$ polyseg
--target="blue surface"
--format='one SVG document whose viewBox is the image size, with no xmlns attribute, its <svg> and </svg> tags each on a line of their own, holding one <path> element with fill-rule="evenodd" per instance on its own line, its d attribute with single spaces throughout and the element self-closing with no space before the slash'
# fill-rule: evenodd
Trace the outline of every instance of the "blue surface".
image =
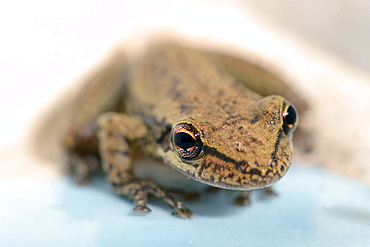
<svg viewBox="0 0 370 247">
<path fill-rule="evenodd" d="M 96 178 L 91 186 L 76 186 L 71 179 L 64 178 L 53 181 L 38 181 L 11 178 L 0 181 L 1 190 L 0 201 L 0 236 L 1 246 L 75 246 L 370 246 L 370 188 L 349 180 L 316 169 L 303 167 L 294 167 L 276 187 L 279 198 L 264 199 L 257 191 L 252 196 L 252 205 L 246 208 L 234 206 L 231 201 L 236 192 L 222 190 L 215 194 L 204 194 L 199 201 L 185 203 L 195 212 L 193 219 L 187 220 L 177 218 L 171 215 L 172 210 L 168 206 L 157 200 L 152 200 L 149 206 L 154 212 L 144 216 L 132 214 L 133 203 L 114 195 L 103 177 Z"/>
</svg>

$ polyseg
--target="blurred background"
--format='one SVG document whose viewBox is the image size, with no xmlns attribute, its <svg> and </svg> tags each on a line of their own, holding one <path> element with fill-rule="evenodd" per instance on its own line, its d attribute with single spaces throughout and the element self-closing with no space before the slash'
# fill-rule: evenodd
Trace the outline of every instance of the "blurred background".
<svg viewBox="0 0 370 247">
<path fill-rule="evenodd" d="M 364 71 L 370 72 L 370 2 L 365 0 L 311 1 L 300 0 L 262 1 L 206 1 L 185 1 L 153 1 L 149 0 L 133 1 L 110 1 L 88 0 L 59 2 L 38 0 L 30 2 L 20 0 L 1 4 L 1 20 L 0 93 L 1 102 L 7 102 L 0 105 L 1 129 L 0 145 L 9 142 L 14 132 L 6 129 L 16 128 L 19 133 L 25 126 L 21 127 L 22 119 L 28 118 L 55 96 L 66 84 L 71 83 L 84 71 L 94 64 L 114 45 L 123 39 L 150 30 L 173 29 L 181 33 L 188 33 L 210 39 L 218 36 L 233 35 L 228 39 L 235 39 L 239 37 L 250 37 L 250 42 L 245 44 L 246 49 L 261 41 L 259 33 L 264 31 L 294 34 L 306 42 L 316 45 Z M 257 28 L 261 28 L 256 38 L 251 36 L 255 33 Z M 247 27 L 240 25 L 242 21 L 247 23 Z M 223 37 L 223 41 L 229 38 Z"/>
<path fill-rule="evenodd" d="M 8 229 L 3 236 L 16 239 L 16 229 L 26 232 L 28 228 L 18 228 L 22 223 L 21 215 L 13 210 L 27 210 L 19 204 L 35 200 L 31 196 L 24 197 L 26 185 L 28 196 L 38 189 L 50 186 L 61 178 L 60 171 L 54 168 L 56 162 L 37 160 L 29 153 L 30 144 L 29 138 L 46 113 L 52 111 L 50 105 L 57 104 L 55 98 L 67 96 L 81 76 L 108 54 L 113 46 L 139 47 L 143 43 L 148 43 L 152 37 L 162 33 L 168 33 L 205 46 L 215 47 L 251 58 L 276 72 L 300 91 L 311 105 L 311 118 L 306 121 L 310 127 L 316 130 L 317 153 L 312 162 L 351 178 L 351 190 L 343 189 L 343 196 L 370 194 L 367 187 L 370 183 L 370 130 L 368 126 L 370 112 L 370 0 L 309 1 L 305 0 L 254 0 L 201 0 L 155 0 L 109 0 L 52 1 L 38 0 L 30 1 L 16 0 L 0 3 L 0 188 L 2 211 L 8 211 L 8 217 L 0 216 L 0 230 Z M 368 231 L 362 230 L 365 224 L 369 225 L 369 211 L 364 210 L 345 214 L 349 220 L 341 223 L 336 222 L 322 223 L 319 228 L 334 239 L 331 230 L 340 235 L 346 233 L 349 240 L 352 236 L 361 242 L 354 242 L 359 246 L 369 244 Z M 316 221 L 305 228 L 283 228 L 282 236 L 289 236 L 292 231 L 303 237 L 307 233 L 314 238 L 319 236 Z M 301 179 L 300 169 L 283 187 L 288 189 Z M 324 182 L 328 175 L 314 172 L 305 182 L 310 183 L 309 178 Z M 357 203 L 361 207 L 370 201 L 365 198 Z M 73 186 L 68 184 L 65 190 L 73 194 Z M 368 183 L 363 188 L 361 183 L 352 185 L 353 180 Z M 346 227 L 349 221 L 355 222 L 350 231 Z M 322 192 L 322 182 L 314 182 Z M 40 216 L 36 214 L 27 221 L 36 220 Z M 97 225 L 89 225 L 94 233 Z M 47 229 L 53 222 L 44 222 Z M 31 203 L 33 211 L 39 205 Z M 294 200 L 296 194 L 290 194 L 290 199 Z M 337 184 L 342 184 L 341 180 L 335 180 Z M 54 235 L 58 240 L 57 228 Z M 48 195 L 55 193 L 52 188 Z M 315 193 L 307 196 L 315 198 Z M 64 222 L 62 226 L 71 226 Z M 336 224 L 344 228 L 335 228 Z M 326 191 L 336 191 L 332 188 Z M 361 223 L 356 222 L 361 217 Z"/>
</svg>

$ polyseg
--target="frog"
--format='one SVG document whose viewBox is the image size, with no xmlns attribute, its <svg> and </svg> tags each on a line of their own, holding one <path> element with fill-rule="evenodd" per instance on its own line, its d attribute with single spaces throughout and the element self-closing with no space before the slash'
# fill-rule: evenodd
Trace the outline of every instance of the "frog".
<svg viewBox="0 0 370 247">
<path fill-rule="evenodd" d="M 70 169 L 80 181 L 89 181 L 91 173 L 98 168 L 103 171 L 113 190 L 117 195 L 127 198 L 135 203 L 133 211 L 139 214 L 146 214 L 152 212 L 148 205 L 148 196 L 153 195 L 171 206 L 174 214 L 180 218 L 192 218 L 193 212 L 171 194 L 169 190 L 150 179 L 141 179 L 134 173 L 135 159 L 143 156 L 155 159 L 187 178 L 217 188 L 240 191 L 235 201 L 239 205 L 250 205 L 249 193 L 253 190 L 265 188 L 266 194 L 275 194 L 271 187 L 285 175 L 291 166 L 293 150 L 292 138 L 298 122 L 297 110 L 290 101 L 295 102 L 300 108 L 303 104 L 285 82 L 258 66 L 241 58 L 205 49 L 200 49 L 173 42 L 164 42 L 156 45 L 149 46 L 141 56 L 134 58 L 127 56 L 123 51 L 116 51 L 94 75 L 86 79 L 83 87 L 74 102 L 63 137 L 63 145 L 69 158 Z M 99 162 L 88 162 L 91 155 L 98 158 Z"/>
</svg>

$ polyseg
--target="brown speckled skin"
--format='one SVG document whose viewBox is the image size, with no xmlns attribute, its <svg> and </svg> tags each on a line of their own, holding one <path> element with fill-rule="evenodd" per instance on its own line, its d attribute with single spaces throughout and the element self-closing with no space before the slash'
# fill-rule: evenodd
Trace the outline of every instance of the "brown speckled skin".
<svg viewBox="0 0 370 247">
<path fill-rule="evenodd" d="M 269 186 L 281 179 L 287 171 L 291 163 L 292 153 L 292 135 L 284 134 L 282 114 L 286 103 L 283 97 L 274 95 L 263 97 L 251 91 L 225 69 L 227 65 L 223 65 L 216 59 L 223 59 L 215 54 L 202 52 L 168 44 L 153 48 L 145 56 L 128 66 L 123 56 L 117 55 L 98 76 L 92 79 L 77 101 L 64 142 L 71 154 L 81 156 L 96 152 L 98 147 L 102 160 L 102 167 L 117 193 L 128 197 L 136 202 L 135 212 L 150 212 L 146 205 L 148 192 L 162 198 L 172 206 L 179 217 L 191 217 L 192 213 L 164 190 L 151 181 L 141 181 L 136 178 L 132 168 L 132 152 L 161 159 L 168 165 L 186 176 L 198 181 L 217 187 L 244 191 Z M 195 160 L 183 160 L 174 152 L 171 140 L 171 130 L 177 123 L 189 123 L 197 129 L 203 144 L 201 154 Z"/>
</svg>

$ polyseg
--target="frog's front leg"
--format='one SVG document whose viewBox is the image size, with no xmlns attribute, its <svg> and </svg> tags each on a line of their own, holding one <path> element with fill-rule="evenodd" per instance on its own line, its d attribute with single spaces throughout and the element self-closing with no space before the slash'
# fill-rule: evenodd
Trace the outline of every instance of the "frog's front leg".
<svg viewBox="0 0 370 247">
<path fill-rule="evenodd" d="M 148 135 L 148 130 L 144 123 L 139 119 L 128 115 L 116 113 L 105 113 L 98 118 L 98 124 L 99 128 L 98 133 L 99 151 L 101 155 L 103 171 L 107 174 L 108 179 L 112 185 L 114 190 L 118 195 L 125 196 L 134 201 L 136 205 L 134 211 L 138 213 L 147 213 L 152 212 L 147 206 L 148 195 L 151 194 L 165 201 L 174 209 L 174 213 L 179 217 L 184 218 L 190 218 L 193 212 L 184 207 L 182 203 L 174 198 L 165 190 L 150 180 L 141 180 L 136 177 L 133 171 L 133 163 L 130 154 L 130 144 Z"/>
</svg>

